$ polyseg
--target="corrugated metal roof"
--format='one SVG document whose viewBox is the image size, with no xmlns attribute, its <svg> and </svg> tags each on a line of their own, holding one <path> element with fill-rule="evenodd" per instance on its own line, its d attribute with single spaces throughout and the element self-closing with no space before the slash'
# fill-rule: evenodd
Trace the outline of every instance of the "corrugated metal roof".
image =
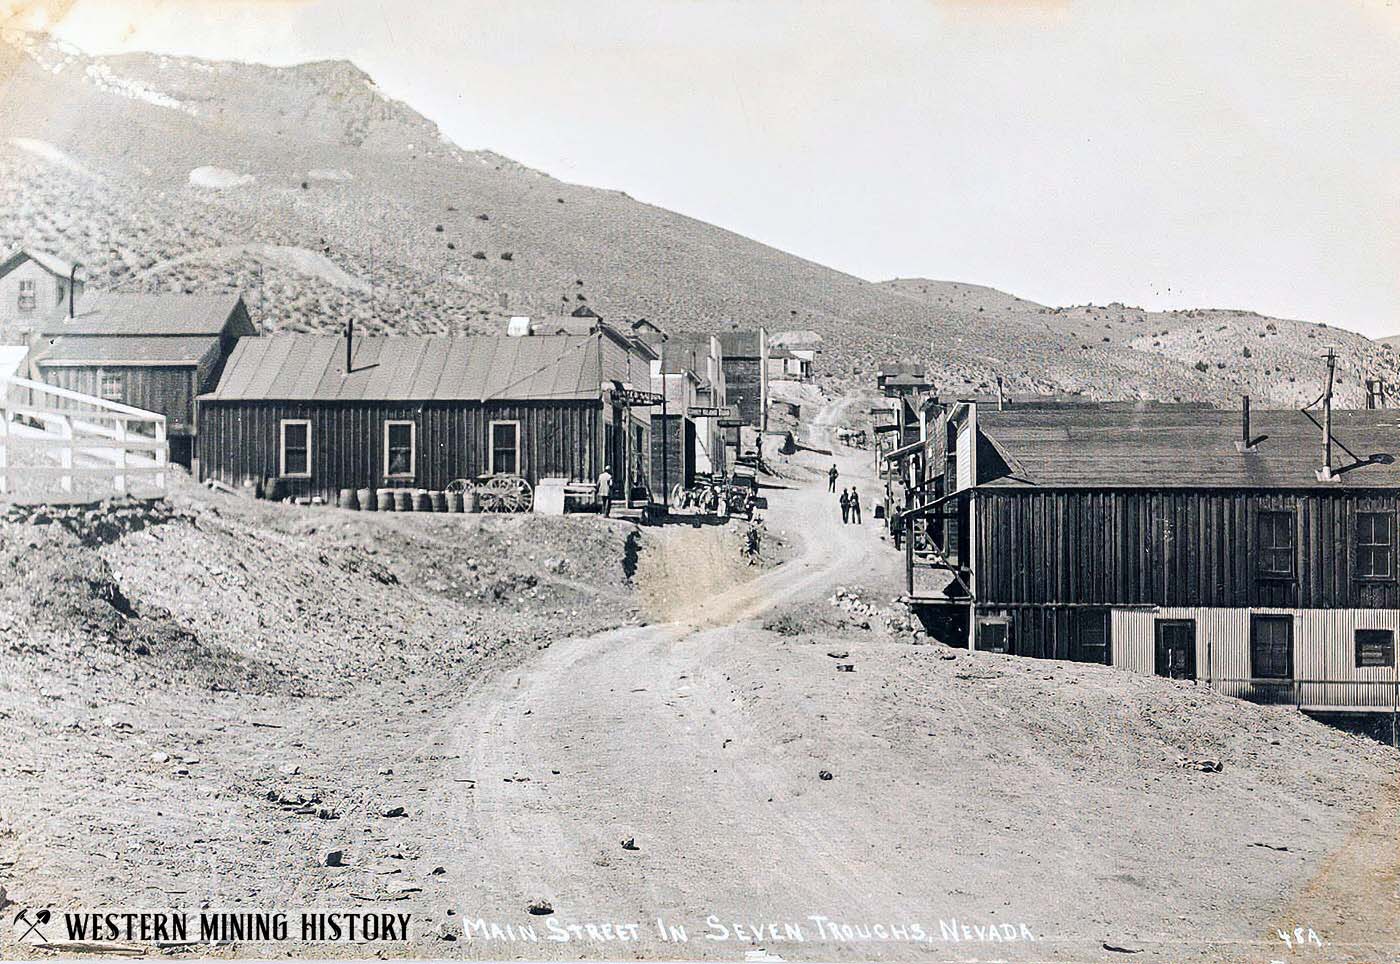
<svg viewBox="0 0 1400 964">
<path fill-rule="evenodd" d="M 130 361 L 143 363 L 196 364 L 219 347 L 220 339 L 216 336 L 132 336 L 120 337 L 66 336 L 55 340 L 38 358 L 40 365 L 57 362 L 99 362 Z"/>
<path fill-rule="evenodd" d="M 345 374 L 344 339 L 333 335 L 277 335 L 240 339 L 215 390 L 204 398 L 216 400 L 302 400 L 331 401 L 391 400 L 598 399 L 602 387 L 599 336 L 395 336 L 355 338 L 351 373 Z"/>
<path fill-rule="evenodd" d="M 75 317 L 69 320 L 65 308 L 46 321 L 43 331 L 49 335 L 220 335 L 241 300 L 237 293 L 210 295 L 174 293 L 115 293 L 103 292 L 80 297 Z"/>
<path fill-rule="evenodd" d="M 1235 444 L 1242 440 L 1242 412 L 1216 409 L 1156 408 L 1137 410 L 1081 405 L 1056 409 L 977 411 L 978 428 L 1007 465 L 992 471 L 979 455 L 979 473 L 984 484 L 1077 487 L 1244 487 L 1248 488 L 1351 487 L 1400 487 L 1400 410 L 1333 411 L 1333 470 L 1340 475 L 1337 482 L 1319 483 L 1315 474 L 1323 462 L 1322 414 L 1285 410 L 1253 410 L 1250 433 L 1256 444 L 1254 452 L 1241 453 Z"/>
</svg>

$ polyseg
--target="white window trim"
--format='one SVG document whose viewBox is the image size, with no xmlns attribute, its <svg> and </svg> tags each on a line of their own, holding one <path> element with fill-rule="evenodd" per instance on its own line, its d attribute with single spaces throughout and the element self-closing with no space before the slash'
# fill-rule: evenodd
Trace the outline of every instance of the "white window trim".
<svg viewBox="0 0 1400 964">
<path fill-rule="evenodd" d="M 311 478 L 311 468 L 313 460 L 313 447 L 312 443 L 313 433 L 311 421 L 307 419 L 281 419 L 279 427 L 279 477 L 286 478 Z M 302 473 L 288 473 L 286 469 L 286 430 L 289 425 L 303 425 L 306 429 L 306 471 Z"/>
<path fill-rule="evenodd" d="M 499 425 L 510 425 L 514 427 L 515 441 L 514 448 L 516 453 L 514 474 L 521 475 L 522 464 L 520 420 L 491 420 L 488 425 L 488 473 L 496 475 L 495 457 L 496 447 L 494 443 L 495 427 Z"/>
<path fill-rule="evenodd" d="M 385 420 L 383 432 L 383 477 L 387 479 L 414 479 L 416 472 L 416 423 L 411 420 Z M 391 426 L 407 425 L 410 429 L 410 448 L 409 471 L 405 473 L 391 473 L 389 464 L 390 452 L 389 443 Z"/>
<path fill-rule="evenodd" d="M 98 373 L 97 396 L 108 401 L 122 401 L 125 394 L 125 373 L 99 368 Z M 106 391 L 106 381 L 110 377 L 117 381 L 118 390 L 115 396 L 109 396 Z"/>
</svg>

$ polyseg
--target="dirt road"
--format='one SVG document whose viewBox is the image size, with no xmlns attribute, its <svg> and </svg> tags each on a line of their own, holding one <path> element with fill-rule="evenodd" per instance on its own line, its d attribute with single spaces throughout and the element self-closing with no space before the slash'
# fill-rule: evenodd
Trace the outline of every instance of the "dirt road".
<svg viewBox="0 0 1400 964">
<path fill-rule="evenodd" d="M 751 659 L 763 660 L 770 645 L 750 622 L 773 604 L 807 600 L 817 608 L 835 584 L 894 573 L 899 561 L 867 511 L 864 525 L 844 525 L 824 482 L 769 490 L 768 526 L 801 534 L 802 555 L 770 573 L 710 598 L 687 600 L 670 621 L 557 643 L 520 671 L 476 690 L 463 703 L 456 740 L 470 784 L 457 784 L 441 805 L 460 817 L 462 879 L 477 882 L 461 908 L 466 919 L 530 922 L 522 913 L 526 899 L 548 898 L 558 921 L 645 921 L 654 935 L 657 916 L 686 925 L 692 945 L 668 950 L 649 939 L 646 953 L 691 957 L 707 943 L 694 944 L 709 912 L 728 922 L 780 912 L 792 921 L 833 907 L 873 919 L 888 916 L 901 901 L 893 884 L 882 882 L 869 844 L 844 813 L 824 804 L 818 770 L 752 721 L 736 688 L 709 657 L 717 648 L 752 647 Z M 867 456 L 840 455 L 841 484 L 854 483 L 874 496 Z M 736 944 L 711 941 L 718 953 L 736 954 Z M 622 947 L 594 946 L 593 952 L 620 954 Z M 635 838 L 637 852 L 621 848 L 624 838 Z"/>
</svg>

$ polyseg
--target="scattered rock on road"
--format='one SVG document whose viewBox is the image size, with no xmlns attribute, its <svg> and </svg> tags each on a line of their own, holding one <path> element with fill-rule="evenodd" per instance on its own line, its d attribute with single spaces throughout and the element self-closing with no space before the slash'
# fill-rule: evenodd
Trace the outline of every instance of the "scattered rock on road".
<svg viewBox="0 0 1400 964">
<path fill-rule="evenodd" d="M 382 816 L 387 817 L 403 817 L 406 815 L 405 808 L 401 806 L 388 807 L 382 811 Z"/>
<path fill-rule="evenodd" d="M 541 898 L 530 902 L 527 906 L 527 912 L 535 916 L 547 916 L 553 914 L 554 910 L 551 903 L 547 900 Z"/>
<path fill-rule="evenodd" d="M 337 849 L 327 851 L 322 858 L 322 865 L 328 867 L 340 867 L 344 866 L 344 855 L 342 850 Z"/>
<path fill-rule="evenodd" d="M 834 776 L 831 771 L 823 769 L 818 774 L 820 780 L 827 781 L 832 780 Z"/>
<path fill-rule="evenodd" d="M 622 849 L 630 851 L 636 851 L 640 848 L 636 845 L 634 837 L 625 837 L 621 842 Z"/>
</svg>

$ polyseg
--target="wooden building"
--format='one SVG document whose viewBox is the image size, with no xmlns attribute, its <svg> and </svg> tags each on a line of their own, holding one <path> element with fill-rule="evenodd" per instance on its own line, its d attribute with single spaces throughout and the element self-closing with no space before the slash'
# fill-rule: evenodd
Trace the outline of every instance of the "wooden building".
<svg viewBox="0 0 1400 964">
<path fill-rule="evenodd" d="M 769 344 L 766 330 L 762 327 L 755 329 L 738 329 L 723 331 L 715 334 L 721 346 L 723 367 L 730 404 L 735 407 L 738 417 L 744 424 L 762 431 L 766 430 L 766 417 L 769 398 Z"/>
<path fill-rule="evenodd" d="M 41 325 L 41 333 L 33 338 L 26 364 L 30 378 L 62 388 L 166 416 L 172 461 L 189 467 L 196 428 L 195 398 L 216 383 L 237 339 L 257 333 L 239 294 L 197 295 L 174 293 L 138 294 L 98 293 L 80 298 L 71 316 L 65 309 Z"/>
<path fill-rule="evenodd" d="M 951 405 L 927 439 L 933 472 L 909 493 L 907 514 L 927 525 L 933 544 L 925 555 L 909 544 L 908 599 L 927 624 L 980 650 L 1105 663 L 1130 671 L 1204 681 L 1230 694 L 1321 710 L 1394 709 L 1397 700 L 1395 634 L 1400 627 L 1396 526 L 1400 494 L 1400 414 L 1387 410 L 1332 412 L 1329 446 L 1325 414 L 1294 411 L 1243 412 L 1175 406 L 1144 407 L 1088 405 L 985 411 L 974 402 Z"/>
<path fill-rule="evenodd" d="M 76 277 L 78 265 L 47 252 L 32 248 L 19 248 L 0 259 L 0 344 L 23 344 L 39 327 L 68 302 L 70 290 L 80 297 L 84 283 Z"/>
<path fill-rule="evenodd" d="M 631 478 L 644 483 L 650 442 L 649 407 L 636 407 L 637 391 L 649 395 L 651 355 L 647 347 L 601 323 L 587 334 L 506 336 L 400 336 L 353 338 L 293 335 L 245 339 L 237 346 L 215 390 L 200 398 L 198 446 L 201 476 L 236 486 L 275 478 L 286 495 L 333 499 L 340 489 L 393 487 L 441 489 L 454 479 L 499 475 L 522 476 L 533 485 L 549 477 L 591 482 L 610 465 L 618 498 Z"/>
</svg>

